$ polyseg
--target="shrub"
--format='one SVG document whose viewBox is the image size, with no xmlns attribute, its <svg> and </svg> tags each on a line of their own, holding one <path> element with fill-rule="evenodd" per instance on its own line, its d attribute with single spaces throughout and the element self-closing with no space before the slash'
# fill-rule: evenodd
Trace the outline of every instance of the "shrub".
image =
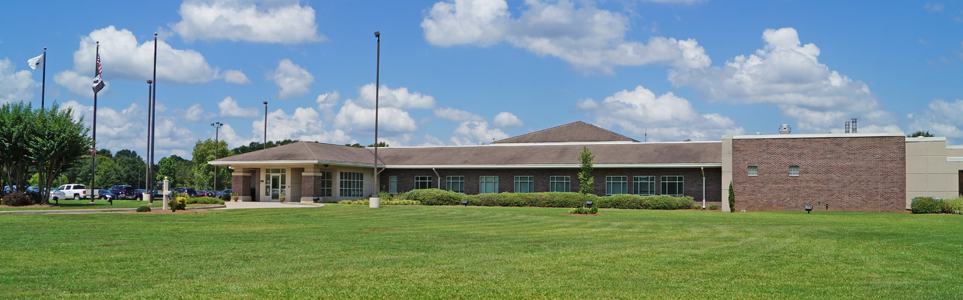
<svg viewBox="0 0 963 300">
<path fill-rule="evenodd" d="M 352 201 L 350 200 L 342 200 L 337 203 L 339 204 L 352 204 Z"/>
<path fill-rule="evenodd" d="M 224 200 L 219 199 L 211 197 L 195 197 L 191 198 L 188 198 L 186 203 L 189 204 L 224 204 Z"/>
<path fill-rule="evenodd" d="M 731 182 L 730 183 L 728 192 L 728 204 L 731 213 L 735 211 L 734 207 L 735 199 L 733 186 Z"/>
<path fill-rule="evenodd" d="M 649 209 L 669 210 L 690 208 L 694 203 L 693 198 L 688 196 L 682 197 L 677 197 L 666 195 L 658 195 L 656 196 L 644 196 L 643 201 L 642 208 Z"/>
<path fill-rule="evenodd" d="M 220 196 L 220 200 L 224 201 L 228 201 L 231 200 L 232 195 L 230 194 L 224 193 Z"/>
<path fill-rule="evenodd" d="M 617 194 L 612 196 L 600 197 L 596 203 L 599 207 L 604 208 L 634 209 L 639 209 L 643 208 L 643 204 L 645 197 L 643 196 L 627 194 Z"/>
<path fill-rule="evenodd" d="M 33 193 L 18 191 L 14 191 L 3 196 L 3 204 L 11 206 L 24 206 L 36 204 L 40 202 L 35 195 L 31 195 L 35 193 Z"/>
<path fill-rule="evenodd" d="M 446 191 L 438 189 L 417 189 L 409 191 L 398 196 L 398 199 L 403 200 L 411 200 L 418 201 L 425 205 L 460 205 L 462 200 L 465 198 L 465 195 L 460 193 L 450 191 Z"/>
<path fill-rule="evenodd" d="M 382 201 L 391 200 L 392 198 L 391 194 L 383 191 L 378 193 L 378 196 Z"/>
<path fill-rule="evenodd" d="M 941 204 L 941 209 L 943 213 L 963 214 L 963 196 L 953 199 L 944 199 Z"/>
<path fill-rule="evenodd" d="M 572 208 L 568 213 L 569 214 L 588 214 L 588 210 L 585 209 L 581 207 L 574 207 L 576 208 Z"/>
<path fill-rule="evenodd" d="M 187 200 L 185 197 L 176 197 L 171 200 L 169 204 L 172 212 L 174 212 L 177 210 L 183 210 L 186 208 Z"/>
<path fill-rule="evenodd" d="M 709 204 L 708 207 L 709 210 L 718 210 L 720 207 L 720 205 L 718 204 Z"/>
<path fill-rule="evenodd" d="M 911 209 L 914 214 L 937 213 L 943 212 L 940 204 L 940 200 L 930 197 L 917 197 L 912 200 L 911 205 Z"/>
<path fill-rule="evenodd" d="M 593 205 L 589 210 L 589 214 L 597 214 L 598 212 L 598 207 Z"/>
<path fill-rule="evenodd" d="M 150 212 L 151 210 L 151 208 L 147 206 L 141 206 L 136 209 L 137 212 Z"/>
<path fill-rule="evenodd" d="M 700 210 L 702 209 L 702 205 L 697 204 L 693 204 L 692 209 Z"/>
</svg>

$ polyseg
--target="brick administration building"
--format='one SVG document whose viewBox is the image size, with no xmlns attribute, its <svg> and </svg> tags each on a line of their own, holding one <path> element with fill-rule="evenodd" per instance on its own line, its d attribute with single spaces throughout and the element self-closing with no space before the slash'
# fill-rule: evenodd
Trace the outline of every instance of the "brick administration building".
<svg viewBox="0 0 963 300">
<path fill-rule="evenodd" d="M 418 188 L 436 188 L 469 194 L 511 192 L 578 191 L 579 153 L 584 146 L 595 154 L 594 189 L 597 195 L 626 194 L 691 196 L 700 203 L 704 195 L 707 202 L 719 203 L 727 211 L 728 185 L 733 184 L 737 210 L 802 210 L 804 205 L 812 205 L 817 210 L 879 212 L 904 212 L 913 197 L 926 196 L 950 198 L 960 194 L 963 147 L 947 146 L 944 138 L 906 138 L 901 133 L 805 134 L 723 136 L 721 141 L 699 142 L 641 142 L 583 122 L 575 122 L 482 145 L 425 147 L 388 147 L 379 149 L 379 183 L 381 190 L 396 194 Z M 299 142 L 211 161 L 211 165 L 226 165 L 234 168 L 232 188 L 245 201 L 278 201 L 282 194 L 290 201 L 323 202 L 365 198 L 374 193 L 374 155 L 372 149 L 310 142 Z"/>
</svg>

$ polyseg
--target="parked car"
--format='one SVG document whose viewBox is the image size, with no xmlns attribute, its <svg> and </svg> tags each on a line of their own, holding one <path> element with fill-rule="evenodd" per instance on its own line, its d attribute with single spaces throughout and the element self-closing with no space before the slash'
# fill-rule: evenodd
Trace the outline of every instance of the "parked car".
<svg viewBox="0 0 963 300">
<path fill-rule="evenodd" d="M 146 200 L 144 199 L 143 198 L 143 194 L 147 192 L 147 190 L 143 189 L 135 189 L 135 200 Z"/>
<path fill-rule="evenodd" d="M 188 197 L 196 197 L 198 196 L 197 191 L 193 188 L 175 188 L 171 190 L 173 191 L 171 192 L 182 193 L 187 194 Z"/>
<path fill-rule="evenodd" d="M 117 197 L 117 199 L 132 200 L 142 195 L 137 194 L 135 190 L 132 186 L 128 185 L 117 185 L 110 187 L 109 191 Z"/>
<path fill-rule="evenodd" d="M 50 191 L 49 200 L 55 200 L 67 199 L 67 198 L 63 191 L 62 191 L 58 189 L 51 189 Z"/>
<path fill-rule="evenodd" d="M 75 200 L 79 200 L 88 196 L 88 191 L 85 186 L 86 185 L 80 184 L 66 184 L 59 187 L 58 190 L 62 191 L 65 195 L 65 198 L 71 198 Z"/>
<path fill-rule="evenodd" d="M 209 191 L 199 190 L 197 191 L 196 192 L 198 197 L 204 197 L 208 196 Z"/>
<path fill-rule="evenodd" d="M 94 193 L 97 199 L 107 200 L 111 200 L 118 199 L 117 195 L 110 192 L 109 190 L 97 189 Z"/>
<path fill-rule="evenodd" d="M 231 195 L 233 193 L 232 190 L 233 189 L 226 189 L 222 191 L 221 190 L 221 195 Z"/>
</svg>

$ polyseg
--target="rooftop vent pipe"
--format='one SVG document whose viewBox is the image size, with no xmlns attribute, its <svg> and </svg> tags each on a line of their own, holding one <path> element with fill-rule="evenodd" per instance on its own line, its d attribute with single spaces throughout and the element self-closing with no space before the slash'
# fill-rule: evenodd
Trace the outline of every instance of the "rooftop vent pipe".
<svg viewBox="0 0 963 300">
<path fill-rule="evenodd" d="M 781 126 L 780 124 L 779 133 L 782 134 L 790 134 L 791 132 L 791 128 L 789 124 L 782 124 Z"/>
</svg>

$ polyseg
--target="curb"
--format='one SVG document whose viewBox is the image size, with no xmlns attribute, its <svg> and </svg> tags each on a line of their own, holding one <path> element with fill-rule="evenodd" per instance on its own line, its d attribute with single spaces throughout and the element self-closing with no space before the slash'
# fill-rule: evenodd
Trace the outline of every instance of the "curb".
<svg viewBox="0 0 963 300">
<path fill-rule="evenodd" d="M 125 208 L 123 209 L 82 209 L 60 210 L 34 210 L 12 211 L 0 211 L 0 215 L 23 215 L 46 214 L 81 214 L 104 213 L 135 212 L 137 208 Z M 213 205 L 215 206 L 193 207 L 185 208 L 185 210 L 206 209 L 212 209 L 225 208 L 227 205 Z"/>
</svg>

